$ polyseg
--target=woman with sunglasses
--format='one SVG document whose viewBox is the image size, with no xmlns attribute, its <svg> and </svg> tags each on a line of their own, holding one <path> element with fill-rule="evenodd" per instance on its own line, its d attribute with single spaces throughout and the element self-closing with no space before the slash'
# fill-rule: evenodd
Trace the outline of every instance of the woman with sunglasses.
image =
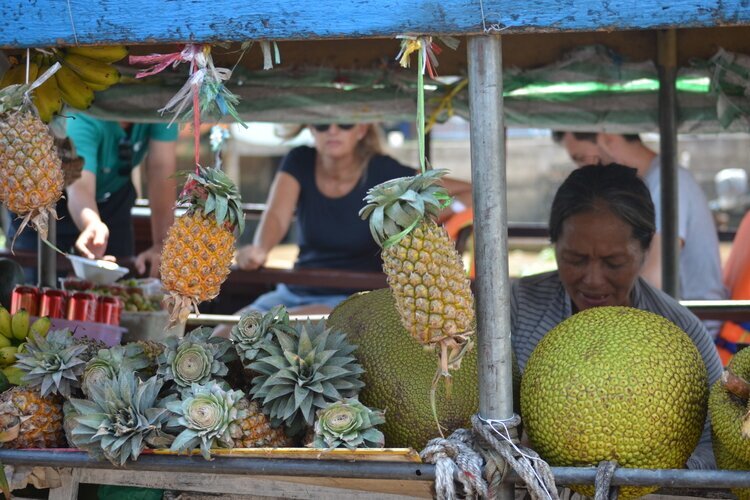
<svg viewBox="0 0 750 500">
<path fill-rule="evenodd" d="M 294 148 L 284 158 L 272 184 L 263 214 L 252 244 L 240 248 L 237 257 L 237 265 L 243 270 L 254 270 L 264 265 L 271 249 L 283 240 L 296 213 L 299 253 L 294 269 L 335 269 L 357 271 L 382 272 L 379 248 L 372 238 L 366 221 L 361 220 L 358 214 L 368 189 L 389 179 L 414 175 L 416 170 L 402 165 L 394 159 L 383 154 L 378 126 L 371 124 L 317 124 L 308 126 L 315 140 L 315 148 L 305 146 Z M 266 310 L 283 303 L 293 314 L 322 314 L 330 312 L 337 304 L 358 290 L 279 284 L 275 290 L 261 296 L 245 309 Z M 443 182 L 449 192 L 466 204 L 471 204 L 471 184 L 446 178 Z"/>
</svg>

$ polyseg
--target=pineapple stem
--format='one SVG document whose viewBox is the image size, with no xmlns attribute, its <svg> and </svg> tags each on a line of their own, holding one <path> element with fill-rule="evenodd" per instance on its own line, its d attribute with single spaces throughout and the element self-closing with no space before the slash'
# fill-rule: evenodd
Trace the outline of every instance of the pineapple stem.
<svg viewBox="0 0 750 500">
<path fill-rule="evenodd" d="M 430 402 L 432 414 L 441 438 L 446 438 L 443 432 L 443 428 L 440 423 L 437 412 L 437 402 L 436 393 L 438 384 L 440 379 L 442 375 L 442 370 L 439 366 L 438 368 L 432 382 L 430 392 Z"/>
<path fill-rule="evenodd" d="M 420 168 L 422 173 L 426 172 L 425 149 L 425 125 L 424 102 L 424 55 L 426 51 L 427 38 L 421 38 L 421 46 L 418 52 L 417 91 L 417 117 L 418 141 Z"/>
</svg>

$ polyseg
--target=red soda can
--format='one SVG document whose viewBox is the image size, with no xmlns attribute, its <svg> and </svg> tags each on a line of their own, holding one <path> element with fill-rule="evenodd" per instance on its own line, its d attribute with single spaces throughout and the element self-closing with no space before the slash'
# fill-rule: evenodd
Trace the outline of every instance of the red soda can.
<svg viewBox="0 0 750 500">
<path fill-rule="evenodd" d="M 79 321 L 83 321 L 96 322 L 97 299 L 95 294 L 84 292 L 76 292 L 68 297 L 67 316 L 68 320 Z"/>
<path fill-rule="evenodd" d="M 10 314 L 13 314 L 22 309 L 24 309 L 32 316 L 36 316 L 38 311 L 39 297 L 39 290 L 35 287 L 22 285 L 18 285 L 12 290 Z"/>
<path fill-rule="evenodd" d="M 97 315 L 97 322 L 117 326 L 120 324 L 120 315 L 123 308 L 123 303 L 118 297 L 108 296 L 100 296 L 98 300 L 96 317 Z"/>
<path fill-rule="evenodd" d="M 47 289 L 42 292 L 40 301 L 39 316 L 48 316 L 51 318 L 65 318 L 67 309 L 66 308 L 68 295 L 64 290 Z"/>
</svg>

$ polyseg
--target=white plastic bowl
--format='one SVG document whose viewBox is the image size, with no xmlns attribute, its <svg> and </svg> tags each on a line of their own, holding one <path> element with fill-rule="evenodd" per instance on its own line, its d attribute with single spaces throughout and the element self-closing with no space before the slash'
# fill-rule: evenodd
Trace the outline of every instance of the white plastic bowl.
<svg viewBox="0 0 750 500">
<path fill-rule="evenodd" d="M 129 271 L 127 268 L 120 266 L 113 262 L 101 260 L 90 259 L 70 254 L 66 256 L 71 262 L 76 276 L 82 279 L 90 281 L 95 284 L 103 285 L 112 284 L 120 278 L 126 275 Z"/>
</svg>

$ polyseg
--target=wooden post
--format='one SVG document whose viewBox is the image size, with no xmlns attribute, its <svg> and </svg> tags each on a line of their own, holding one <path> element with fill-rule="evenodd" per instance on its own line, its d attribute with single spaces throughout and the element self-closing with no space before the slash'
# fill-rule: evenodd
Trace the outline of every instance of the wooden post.
<svg viewBox="0 0 750 500">
<path fill-rule="evenodd" d="M 477 339 L 479 382 L 480 416 L 489 419 L 506 419 L 512 416 L 513 411 L 509 284 L 507 237 L 507 214 L 505 152 L 503 117 L 501 37 L 497 35 L 469 37 L 468 57 L 471 160 L 474 214 L 477 303 Z M 501 487 L 500 499 L 513 499 L 513 484 L 508 484 Z"/>
</svg>

